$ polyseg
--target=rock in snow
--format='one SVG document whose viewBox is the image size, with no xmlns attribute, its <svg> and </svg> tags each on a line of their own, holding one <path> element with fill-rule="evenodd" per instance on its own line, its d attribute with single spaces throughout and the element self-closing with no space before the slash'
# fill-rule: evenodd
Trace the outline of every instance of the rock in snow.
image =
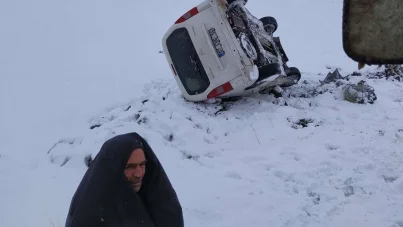
<svg viewBox="0 0 403 227">
<path fill-rule="evenodd" d="M 377 97 L 375 93 L 375 89 L 367 84 L 366 82 L 362 80 L 356 84 L 349 84 L 344 86 L 343 89 L 343 93 L 344 99 L 350 102 L 354 103 L 365 104 L 369 103 L 370 104 L 374 104 L 374 103 L 377 99 Z"/>
</svg>

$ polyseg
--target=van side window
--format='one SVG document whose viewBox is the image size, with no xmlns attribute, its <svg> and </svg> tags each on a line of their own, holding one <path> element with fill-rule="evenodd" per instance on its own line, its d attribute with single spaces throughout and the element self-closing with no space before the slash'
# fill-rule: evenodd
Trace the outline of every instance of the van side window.
<svg viewBox="0 0 403 227">
<path fill-rule="evenodd" d="M 193 44 L 190 36 L 186 28 L 177 28 L 168 38 L 166 44 L 171 58 L 176 71 L 184 87 L 189 95 L 196 95 L 202 93 L 207 90 L 210 85 L 210 81 L 200 60 L 195 48 Z"/>
</svg>

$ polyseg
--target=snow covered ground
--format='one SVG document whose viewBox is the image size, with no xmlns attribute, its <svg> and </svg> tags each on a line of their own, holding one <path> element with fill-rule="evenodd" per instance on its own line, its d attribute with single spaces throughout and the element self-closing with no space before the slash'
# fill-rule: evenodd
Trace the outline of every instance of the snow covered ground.
<svg viewBox="0 0 403 227">
<path fill-rule="evenodd" d="M 375 88 L 378 99 L 373 105 L 351 104 L 341 99 L 340 89 L 329 85 L 320 86 L 319 82 L 331 68 L 340 67 L 343 77 L 356 69 L 356 64 L 348 59 L 342 50 L 341 39 L 341 1 L 315 0 L 308 3 L 285 0 L 271 4 L 262 0 L 249 1 L 248 8 L 257 16 L 274 15 L 279 21 L 279 34 L 293 65 L 299 67 L 303 73 L 303 79 L 299 85 L 287 90 L 284 100 L 267 95 L 258 95 L 223 105 L 207 105 L 188 103 L 182 99 L 163 56 L 157 52 L 161 49 L 160 40 L 167 27 L 181 15 L 200 2 L 187 0 L 161 1 L 82 1 L 56 2 L 47 0 L 33 1 L 0 1 L 0 167 L 0 227 L 36 226 L 63 226 L 71 197 L 85 171 L 84 157 L 89 154 L 95 156 L 104 141 L 117 134 L 135 131 L 146 137 L 164 165 L 181 201 L 184 210 L 186 226 L 344 226 L 403 227 L 403 83 L 351 76 L 350 83 L 364 79 Z M 326 89 L 330 90 L 314 97 L 311 91 Z"/>
</svg>

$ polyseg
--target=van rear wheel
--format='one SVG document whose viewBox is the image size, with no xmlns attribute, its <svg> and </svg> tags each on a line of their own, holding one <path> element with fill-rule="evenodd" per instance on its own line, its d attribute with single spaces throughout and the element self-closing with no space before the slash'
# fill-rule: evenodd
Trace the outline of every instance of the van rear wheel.
<svg viewBox="0 0 403 227">
<path fill-rule="evenodd" d="M 287 77 L 286 77 L 287 79 L 285 83 L 280 86 L 282 87 L 289 87 L 294 85 L 298 83 L 301 78 L 301 74 L 298 68 L 294 67 L 288 67 L 290 68 L 286 68 L 285 70 Z"/>
<path fill-rule="evenodd" d="M 300 76 L 301 76 L 300 70 L 298 68 L 294 67 L 289 67 L 285 69 L 287 76 L 295 75 Z"/>
</svg>

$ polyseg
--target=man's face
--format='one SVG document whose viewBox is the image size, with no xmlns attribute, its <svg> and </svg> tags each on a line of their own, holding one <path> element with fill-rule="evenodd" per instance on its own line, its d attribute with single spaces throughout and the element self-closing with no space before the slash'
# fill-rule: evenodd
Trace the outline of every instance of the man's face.
<svg viewBox="0 0 403 227">
<path fill-rule="evenodd" d="M 139 191 L 142 185 L 142 181 L 145 174 L 146 159 L 145 158 L 144 151 L 140 148 L 138 148 L 133 151 L 130 156 L 126 165 L 126 167 L 124 173 L 126 177 L 129 182 L 132 189 L 137 192 Z"/>
</svg>

